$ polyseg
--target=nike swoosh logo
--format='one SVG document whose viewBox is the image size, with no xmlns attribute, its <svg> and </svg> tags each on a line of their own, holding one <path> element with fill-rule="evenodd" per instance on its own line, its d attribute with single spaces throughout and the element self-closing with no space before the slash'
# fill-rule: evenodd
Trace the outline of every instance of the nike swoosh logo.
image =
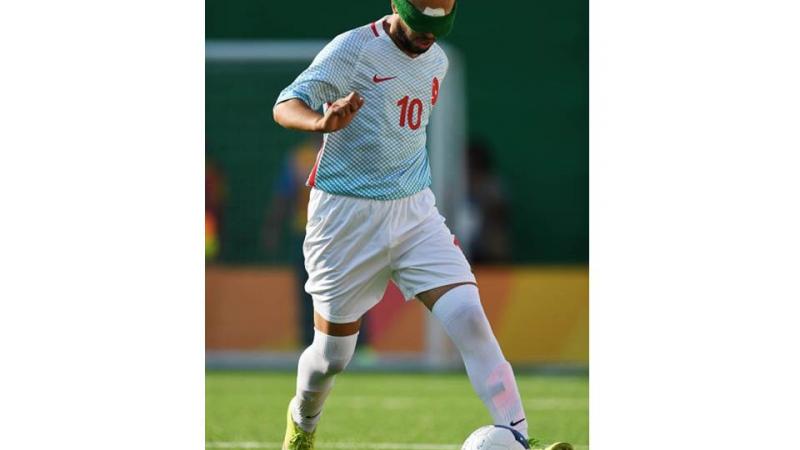
<svg viewBox="0 0 800 450">
<path fill-rule="evenodd" d="M 377 74 L 373 76 L 373 82 L 377 83 L 389 80 L 396 78 L 396 76 L 381 78 L 377 76 Z"/>
<path fill-rule="evenodd" d="M 525 418 L 524 418 L 520 420 L 515 422 L 513 420 L 510 424 L 512 427 L 517 425 L 526 420 Z"/>
</svg>

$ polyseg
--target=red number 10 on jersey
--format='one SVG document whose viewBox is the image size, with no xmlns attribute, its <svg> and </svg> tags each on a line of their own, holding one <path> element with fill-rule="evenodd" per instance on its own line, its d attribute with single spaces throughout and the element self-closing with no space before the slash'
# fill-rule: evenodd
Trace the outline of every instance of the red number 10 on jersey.
<svg viewBox="0 0 800 450">
<path fill-rule="evenodd" d="M 399 127 L 405 127 L 407 123 L 410 129 L 415 130 L 419 128 L 421 123 L 421 118 L 423 110 L 423 105 L 421 100 L 417 98 L 411 99 L 409 102 L 409 96 L 405 96 L 396 103 L 401 108 L 400 112 Z"/>
<path fill-rule="evenodd" d="M 419 128 L 421 123 L 421 118 L 423 110 L 423 102 L 418 98 L 410 99 L 407 94 L 396 103 L 400 108 L 399 127 L 405 127 L 407 123 L 410 129 L 415 130 Z M 432 81 L 432 89 L 431 104 L 435 105 L 438 98 L 439 90 L 439 83 L 438 79 L 434 77 Z"/>
</svg>

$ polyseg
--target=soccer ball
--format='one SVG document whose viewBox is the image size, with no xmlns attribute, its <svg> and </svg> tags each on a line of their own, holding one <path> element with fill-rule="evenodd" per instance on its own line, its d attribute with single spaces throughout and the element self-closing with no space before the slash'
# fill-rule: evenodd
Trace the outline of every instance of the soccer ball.
<svg viewBox="0 0 800 450">
<path fill-rule="evenodd" d="M 531 449 L 527 441 L 522 434 L 510 427 L 501 425 L 488 425 L 475 430 L 466 440 L 462 446 L 461 450 L 516 450 Z"/>
</svg>

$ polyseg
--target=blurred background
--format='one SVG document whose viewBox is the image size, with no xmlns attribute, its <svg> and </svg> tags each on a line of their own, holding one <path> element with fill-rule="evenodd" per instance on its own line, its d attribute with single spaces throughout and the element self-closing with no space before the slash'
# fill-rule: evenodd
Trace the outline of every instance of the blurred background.
<svg viewBox="0 0 800 450">
<path fill-rule="evenodd" d="M 517 368 L 585 370 L 588 364 L 588 5 L 585 0 L 496 4 L 461 1 L 453 33 L 441 42 L 452 63 L 429 129 L 429 149 L 438 204 L 472 264 L 479 283 L 484 307 L 507 357 Z M 320 136 L 284 130 L 273 122 L 271 112 L 276 97 L 309 63 L 321 46 L 338 34 L 390 14 L 390 1 L 305 2 L 305 11 L 292 2 L 206 0 L 206 367 L 293 369 L 299 353 L 312 337 L 311 301 L 301 288 L 305 280 L 301 249 L 309 190 L 304 184 L 321 142 Z M 419 302 L 404 303 L 397 289 L 389 284 L 383 301 L 367 315 L 353 368 L 379 370 L 447 370 L 460 367 L 460 361 L 446 337 Z"/>
</svg>

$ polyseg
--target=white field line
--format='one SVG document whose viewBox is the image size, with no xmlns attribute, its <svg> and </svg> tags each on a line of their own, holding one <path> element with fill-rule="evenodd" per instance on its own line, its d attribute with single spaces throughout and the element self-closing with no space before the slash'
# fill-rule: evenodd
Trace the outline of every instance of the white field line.
<svg viewBox="0 0 800 450">
<path fill-rule="evenodd" d="M 329 399 L 329 404 L 333 405 L 336 404 L 346 405 L 350 407 L 361 407 L 368 406 L 372 408 L 378 407 L 391 410 L 412 409 L 419 407 L 418 401 L 429 401 L 428 397 L 408 396 L 353 395 L 355 396 L 339 397 Z M 531 411 L 547 411 L 558 410 L 579 411 L 588 410 L 589 406 L 588 398 L 574 397 L 540 397 L 523 401 L 525 409 Z M 472 399 L 466 399 L 465 402 L 472 402 Z M 449 402 L 453 402 L 453 399 L 448 399 Z"/>
<path fill-rule="evenodd" d="M 333 443 L 317 443 L 318 450 L 339 449 L 388 450 L 459 450 L 461 445 L 445 444 L 421 443 L 365 443 L 343 442 L 337 442 Z M 281 449 L 281 442 L 222 442 L 219 441 L 206 443 L 206 448 L 227 449 L 254 449 L 277 450 Z M 574 445 L 575 450 L 589 450 L 589 445 Z"/>
<path fill-rule="evenodd" d="M 398 450 L 459 450 L 459 445 L 443 444 L 394 443 L 363 443 L 339 442 L 337 443 L 319 443 L 315 445 L 319 450 L 332 449 L 353 449 Z M 211 442 L 206 444 L 206 448 L 223 448 L 232 449 L 236 448 L 253 449 L 281 449 L 281 443 L 275 442 Z"/>
</svg>

